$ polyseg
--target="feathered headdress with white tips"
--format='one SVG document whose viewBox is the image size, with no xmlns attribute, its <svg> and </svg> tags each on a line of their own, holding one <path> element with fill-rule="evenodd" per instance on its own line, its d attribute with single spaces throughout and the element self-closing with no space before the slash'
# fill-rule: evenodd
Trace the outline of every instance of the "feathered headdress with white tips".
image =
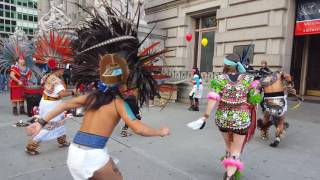
<svg viewBox="0 0 320 180">
<path fill-rule="evenodd" d="M 157 45 L 153 45 L 139 53 L 139 48 L 151 32 L 146 37 L 143 41 L 139 41 L 138 36 L 138 32 L 140 13 L 140 7 L 138 7 L 134 17 L 129 16 L 128 10 L 123 13 L 113 8 L 106 2 L 97 9 L 93 7 L 84 7 L 79 5 L 89 16 L 88 21 L 80 28 L 76 30 L 78 38 L 73 42 L 73 46 L 75 53 L 75 65 L 73 69 L 73 80 L 78 83 L 88 84 L 102 80 L 106 83 L 125 83 L 129 89 L 138 89 L 138 101 L 141 106 L 145 101 L 147 104 L 149 99 L 159 95 L 159 89 L 156 81 L 153 79 L 151 70 L 147 68 L 160 55 L 169 51 L 165 50 L 149 53 Z"/>
</svg>

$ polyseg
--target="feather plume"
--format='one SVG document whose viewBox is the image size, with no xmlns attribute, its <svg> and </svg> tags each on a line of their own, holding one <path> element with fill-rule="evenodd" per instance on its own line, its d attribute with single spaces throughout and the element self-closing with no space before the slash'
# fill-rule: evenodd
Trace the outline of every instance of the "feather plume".
<svg viewBox="0 0 320 180">
<path fill-rule="evenodd" d="M 160 42 L 159 40 L 158 42 L 156 42 L 152 44 L 139 53 L 138 57 L 139 56 L 145 56 L 146 55 L 161 43 Z"/>
<path fill-rule="evenodd" d="M 0 44 L 2 51 L 2 53 L 3 59 L 0 59 L 0 69 L 3 73 L 3 71 L 7 71 L 13 65 L 14 65 L 19 57 L 23 57 L 25 59 L 27 68 L 28 67 L 32 67 L 33 65 L 33 60 L 32 56 L 34 52 L 34 47 L 32 42 L 30 41 L 19 41 L 15 38 L 13 37 L 2 41 Z"/>
<path fill-rule="evenodd" d="M 245 65 L 249 64 L 249 56 L 251 51 L 253 51 L 253 48 L 254 46 L 252 41 L 247 47 L 242 50 L 243 51 L 239 53 L 241 54 L 237 54 L 239 55 L 241 64 Z"/>
<path fill-rule="evenodd" d="M 44 35 L 40 37 L 36 43 L 36 51 L 34 55 L 36 59 L 36 63 L 43 64 L 49 63 L 48 62 L 48 60 L 52 59 L 56 59 L 60 65 L 61 64 L 72 63 L 73 61 L 73 50 L 71 46 L 71 40 L 64 34 L 59 33 L 51 31 L 48 35 Z"/>
</svg>

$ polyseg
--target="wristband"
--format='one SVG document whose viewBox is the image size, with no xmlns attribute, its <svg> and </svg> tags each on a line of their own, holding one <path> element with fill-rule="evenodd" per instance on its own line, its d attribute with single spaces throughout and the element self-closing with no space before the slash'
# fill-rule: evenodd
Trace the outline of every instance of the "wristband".
<svg viewBox="0 0 320 180">
<path fill-rule="evenodd" d="M 43 127 L 48 123 L 43 119 L 41 118 L 36 121 Z"/>
</svg>

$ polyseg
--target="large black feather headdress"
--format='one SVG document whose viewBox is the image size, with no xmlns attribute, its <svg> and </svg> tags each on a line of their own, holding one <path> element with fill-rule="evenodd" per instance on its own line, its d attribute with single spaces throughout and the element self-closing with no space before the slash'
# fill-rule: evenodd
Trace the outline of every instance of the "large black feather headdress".
<svg viewBox="0 0 320 180">
<path fill-rule="evenodd" d="M 251 54 L 255 53 L 253 52 L 254 50 L 254 45 L 252 41 L 249 45 L 246 45 L 248 46 L 244 48 L 241 50 L 242 51 L 235 53 L 239 56 L 241 64 L 245 65 L 243 66 L 247 66 L 251 63 L 249 61 L 250 59 L 250 54 Z"/>
<path fill-rule="evenodd" d="M 129 13 L 127 12 L 122 13 L 116 9 L 112 8 L 107 2 L 103 2 L 103 7 L 98 8 L 78 6 L 89 15 L 84 25 L 76 30 L 78 38 L 73 42 L 73 46 L 75 53 L 75 67 L 73 71 L 73 80 L 79 83 L 87 84 L 101 80 L 103 75 L 104 82 L 110 83 L 119 80 L 126 84 L 129 89 L 138 89 L 138 101 L 141 106 L 145 101 L 147 104 L 149 99 L 159 95 L 159 91 L 157 83 L 152 77 L 150 69 L 148 67 L 155 58 L 168 51 L 164 50 L 158 52 L 148 53 L 145 51 L 141 53 L 138 52 L 140 47 L 144 40 L 141 43 L 138 38 L 138 30 L 140 14 L 140 7 L 138 7 L 134 17 L 129 17 Z M 115 75 L 112 77 L 112 70 L 110 74 L 108 74 L 108 70 L 111 70 L 119 68 L 125 75 L 120 78 Z M 153 46 L 147 49 L 149 52 Z M 107 63 L 104 62 L 105 59 Z"/>
</svg>

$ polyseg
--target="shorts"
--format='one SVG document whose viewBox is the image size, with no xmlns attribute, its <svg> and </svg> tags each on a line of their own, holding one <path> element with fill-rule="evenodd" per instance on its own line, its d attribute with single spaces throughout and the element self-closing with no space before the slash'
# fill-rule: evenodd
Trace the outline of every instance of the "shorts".
<svg viewBox="0 0 320 180">
<path fill-rule="evenodd" d="M 103 167 L 104 166 L 109 162 L 110 158 L 108 154 L 107 146 L 106 145 L 104 149 L 97 149 L 84 146 L 73 143 L 71 143 L 68 153 L 67 164 L 70 172 L 72 176 L 75 180 L 86 180 L 92 177 L 96 171 Z"/>
</svg>

